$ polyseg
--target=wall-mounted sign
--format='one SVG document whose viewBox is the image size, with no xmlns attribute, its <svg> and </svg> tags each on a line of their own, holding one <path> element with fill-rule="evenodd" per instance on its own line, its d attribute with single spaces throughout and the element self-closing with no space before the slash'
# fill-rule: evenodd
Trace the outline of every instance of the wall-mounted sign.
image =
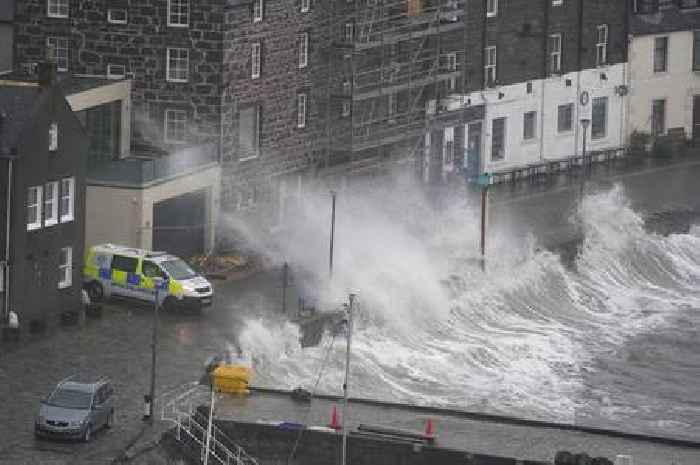
<svg viewBox="0 0 700 465">
<path fill-rule="evenodd" d="M 586 106 L 589 102 L 590 98 L 589 94 L 587 91 L 583 91 L 580 95 L 580 103 L 582 106 Z"/>
</svg>

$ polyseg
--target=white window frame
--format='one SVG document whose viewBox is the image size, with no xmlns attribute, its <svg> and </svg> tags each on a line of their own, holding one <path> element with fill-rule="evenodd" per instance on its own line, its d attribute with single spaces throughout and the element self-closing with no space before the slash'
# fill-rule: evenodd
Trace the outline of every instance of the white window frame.
<svg viewBox="0 0 700 465">
<path fill-rule="evenodd" d="M 189 79 L 189 49 L 184 48 L 168 47 L 166 53 L 166 78 L 167 82 L 186 83 Z M 184 72 L 184 78 L 181 76 Z"/>
<path fill-rule="evenodd" d="M 167 7 L 167 23 L 168 27 L 189 27 L 190 9 L 189 0 L 168 0 Z M 176 17 L 176 21 L 172 20 Z"/>
<path fill-rule="evenodd" d="M 53 55 L 52 57 L 56 64 L 57 71 L 62 72 L 68 71 L 69 63 L 69 48 L 70 46 L 69 39 L 64 37 L 51 36 L 46 38 L 46 46 L 53 49 Z"/>
<path fill-rule="evenodd" d="M 353 43 L 354 41 L 354 22 L 350 21 L 351 22 L 346 22 L 344 25 L 344 32 L 343 39 L 344 37 L 344 42 L 349 43 Z"/>
<path fill-rule="evenodd" d="M 69 18 L 69 0 L 47 0 L 47 16 L 50 18 Z"/>
<path fill-rule="evenodd" d="M 563 0 L 552 0 L 552 6 L 561 6 L 563 4 Z"/>
<path fill-rule="evenodd" d="M 45 214 L 44 223 L 45 228 L 58 224 L 59 198 L 59 181 L 52 181 L 45 184 L 44 189 L 44 210 Z M 52 194 L 49 194 L 50 190 Z"/>
<path fill-rule="evenodd" d="M 59 274 L 58 289 L 64 289 L 72 286 L 73 263 L 72 262 L 72 247 L 68 246 L 60 249 L 59 254 L 58 269 L 59 267 Z M 60 261 L 65 256 L 65 262 Z"/>
<path fill-rule="evenodd" d="M 658 136 L 662 136 L 666 133 L 667 129 L 666 125 L 667 117 L 667 99 L 663 98 L 653 99 L 651 103 L 651 117 L 650 115 L 651 123 L 651 135 L 655 137 Z M 661 125 L 661 131 L 656 133 L 657 120 L 657 116 L 655 113 L 656 103 L 661 102 L 663 110 Z"/>
<path fill-rule="evenodd" d="M 128 22 L 128 10 L 125 8 L 109 8 L 108 11 L 108 23 L 113 24 L 127 24 Z M 113 16 L 113 12 L 123 12 L 124 18 L 125 19 L 115 19 Z"/>
<path fill-rule="evenodd" d="M 257 23 L 263 21 L 264 11 L 264 0 L 253 0 L 253 7 L 252 17 L 253 23 Z"/>
<path fill-rule="evenodd" d="M 390 119 L 390 122 L 394 122 L 394 117 L 398 112 L 398 101 L 397 97 L 395 93 L 389 93 L 387 96 L 387 113 Z"/>
<path fill-rule="evenodd" d="M 27 231 L 31 231 L 39 229 L 42 227 L 42 220 L 43 186 L 32 186 L 27 189 L 26 212 L 27 210 Z M 29 203 L 32 196 L 32 192 L 36 192 L 36 202 Z M 35 217 L 31 222 L 30 213 L 31 210 L 35 211 Z"/>
<path fill-rule="evenodd" d="M 48 149 L 51 153 L 58 150 L 58 132 L 59 130 L 57 122 L 51 122 L 49 125 L 48 136 L 49 140 Z"/>
<path fill-rule="evenodd" d="M 255 42 L 251 44 L 251 78 L 256 79 L 260 78 L 261 74 L 261 60 L 262 46 L 261 42 Z"/>
<path fill-rule="evenodd" d="M 455 159 L 455 146 L 454 127 L 447 127 L 443 129 L 443 138 L 442 155 L 443 167 L 452 167 Z"/>
<path fill-rule="evenodd" d="M 164 141 L 169 144 L 182 144 L 186 143 L 187 125 L 187 113 L 185 110 L 175 109 L 166 109 L 164 115 Z M 177 125 L 175 124 L 183 126 L 175 130 L 181 131 L 181 137 L 173 137 L 175 129 L 173 129 L 173 125 Z"/>
<path fill-rule="evenodd" d="M 608 24 L 597 25 L 596 57 L 596 62 L 597 66 L 602 66 L 607 64 L 608 35 L 609 33 Z"/>
<path fill-rule="evenodd" d="M 305 32 L 299 35 L 299 63 L 298 65 L 299 69 L 305 69 L 308 65 L 308 56 L 309 34 Z"/>
<path fill-rule="evenodd" d="M 351 110 L 352 106 L 350 100 L 345 99 L 347 100 L 343 100 L 342 105 L 341 113 L 342 117 L 349 117 L 351 114 Z"/>
<path fill-rule="evenodd" d="M 69 222 L 74 220 L 75 196 L 75 179 L 71 177 L 69 178 L 62 178 L 60 186 L 59 209 L 60 219 L 61 223 Z M 63 208 L 64 201 L 67 201 L 67 210 Z"/>
<path fill-rule="evenodd" d="M 608 134 L 609 112 L 609 101 L 608 97 L 596 97 L 598 98 L 593 98 L 591 103 L 592 107 L 592 113 L 591 130 L 590 132 L 591 136 L 591 140 L 600 140 L 606 138 Z M 596 101 L 600 101 L 605 103 L 605 112 L 603 115 L 603 133 L 598 135 L 593 134 L 593 117 L 595 114 L 593 111 L 593 107 Z"/>
<path fill-rule="evenodd" d="M 126 66 L 121 64 L 107 64 L 107 77 L 110 79 L 123 79 L 126 74 Z M 121 72 L 118 71 L 121 70 Z"/>
<path fill-rule="evenodd" d="M 654 74 L 667 73 L 669 69 L 670 45 L 670 37 L 667 35 L 663 35 L 654 37 L 652 49 L 652 69 Z M 665 40 L 664 58 L 663 69 L 657 69 L 656 52 L 656 46 L 658 40 Z"/>
<path fill-rule="evenodd" d="M 307 111 L 307 96 L 305 93 L 297 94 L 297 128 L 302 129 L 306 127 Z"/>
<path fill-rule="evenodd" d="M 302 13 L 306 13 L 310 11 L 310 6 L 311 0 L 301 0 L 300 5 L 300 12 Z"/>
<path fill-rule="evenodd" d="M 490 158 L 492 162 L 497 162 L 504 161 L 506 158 L 508 138 L 507 136 L 508 134 L 508 117 L 500 117 L 492 119 L 491 124 L 491 151 Z M 494 128 L 496 121 L 500 121 L 501 119 L 503 122 L 503 124 L 502 156 L 498 158 L 494 157 L 493 149 L 494 141 Z"/>
<path fill-rule="evenodd" d="M 549 75 L 558 75 L 562 73 L 562 33 L 549 34 Z M 552 45 L 556 43 L 556 47 Z"/>
<path fill-rule="evenodd" d="M 537 139 L 537 132 L 538 118 L 537 111 L 528 111 L 523 114 L 523 141 L 532 141 Z M 526 124 L 528 115 L 533 115 L 532 125 L 532 133 L 530 137 L 526 137 Z"/>
<path fill-rule="evenodd" d="M 497 75 L 497 46 L 489 46 L 485 48 L 485 66 L 484 73 L 485 79 L 484 84 L 486 88 L 496 85 Z M 488 78 L 492 77 L 492 79 Z"/>
<path fill-rule="evenodd" d="M 487 0 L 487 9 L 486 13 L 487 17 L 493 17 L 497 16 L 498 12 L 498 0 Z"/>
<path fill-rule="evenodd" d="M 557 134 L 564 134 L 569 133 L 573 130 L 574 122 L 574 113 L 575 109 L 573 103 L 564 103 L 566 104 L 561 104 L 557 106 Z M 560 108 L 565 108 L 569 109 L 570 113 L 569 124 L 569 129 L 560 129 L 561 125 L 559 120 L 560 114 Z"/>
</svg>

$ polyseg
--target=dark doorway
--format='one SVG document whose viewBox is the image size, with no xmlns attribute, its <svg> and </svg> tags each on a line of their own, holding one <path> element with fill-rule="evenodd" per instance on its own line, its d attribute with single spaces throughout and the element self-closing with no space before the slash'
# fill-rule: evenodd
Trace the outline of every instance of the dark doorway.
<svg viewBox="0 0 700 465">
<path fill-rule="evenodd" d="M 206 192 L 202 190 L 159 202 L 154 205 L 153 220 L 153 250 L 166 251 L 182 258 L 188 258 L 203 253 L 205 244 L 206 218 Z"/>
</svg>

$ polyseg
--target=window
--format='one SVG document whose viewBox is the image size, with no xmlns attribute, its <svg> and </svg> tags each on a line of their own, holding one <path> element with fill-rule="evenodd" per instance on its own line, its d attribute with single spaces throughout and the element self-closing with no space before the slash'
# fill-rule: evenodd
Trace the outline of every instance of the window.
<svg viewBox="0 0 700 465">
<path fill-rule="evenodd" d="M 46 226 L 52 226 L 58 223 L 58 203 L 59 183 L 56 181 L 44 184 L 44 209 L 45 213 L 44 224 Z"/>
<path fill-rule="evenodd" d="M 187 27 L 189 24 L 189 0 L 168 0 L 168 26 L 173 27 Z"/>
<path fill-rule="evenodd" d="M 549 63 L 549 70 L 550 74 L 560 74 L 562 71 L 562 36 L 559 32 L 559 34 L 553 34 L 549 36 L 549 54 L 550 58 Z"/>
<path fill-rule="evenodd" d="M 264 6 L 263 1 L 265 0 L 254 0 L 253 3 L 253 22 L 256 23 L 262 21 L 263 17 L 263 12 Z"/>
<path fill-rule="evenodd" d="M 29 231 L 41 228 L 42 220 L 42 186 L 34 186 L 27 189 L 27 230 Z"/>
<path fill-rule="evenodd" d="M 128 257 L 120 255 L 114 255 L 111 264 L 111 269 L 128 273 L 135 273 L 137 268 L 138 263 L 138 259 L 133 257 Z"/>
<path fill-rule="evenodd" d="M 165 111 L 165 129 L 164 131 L 166 143 L 180 144 L 186 142 L 186 131 L 187 115 L 185 110 L 175 110 L 169 109 Z"/>
<path fill-rule="evenodd" d="M 53 18 L 69 18 L 69 0 L 48 0 L 47 7 L 47 16 Z"/>
<path fill-rule="evenodd" d="M 125 77 L 126 70 L 125 65 L 113 64 L 108 64 L 107 69 L 107 77 L 111 79 L 121 79 Z"/>
<path fill-rule="evenodd" d="M 665 132 L 665 118 L 666 100 L 662 99 L 652 101 L 651 127 L 652 135 L 657 136 L 663 135 Z"/>
<path fill-rule="evenodd" d="M 443 165 L 451 165 L 454 161 L 454 127 L 449 127 L 443 129 Z"/>
<path fill-rule="evenodd" d="M 573 127 L 573 110 L 574 106 L 572 103 L 558 106 L 558 133 L 571 131 Z"/>
<path fill-rule="evenodd" d="M 72 247 L 65 247 L 60 250 L 59 257 L 59 277 L 58 288 L 62 289 L 72 286 L 72 274 L 73 269 L 72 260 Z"/>
<path fill-rule="evenodd" d="M 351 93 L 351 84 L 349 80 L 344 80 L 342 86 L 343 95 L 350 95 Z"/>
<path fill-rule="evenodd" d="M 635 13 L 644 14 L 657 12 L 659 8 L 659 0 L 634 0 L 634 5 L 633 5 Z"/>
<path fill-rule="evenodd" d="M 239 121 L 239 160 L 253 159 L 259 156 L 260 148 L 261 109 L 260 105 L 240 110 Z"/>
<path fill-rule="evenodd" d="M 297 128 L 305 128 L 306 124 L 307 100 L 307 95 L 302 93 L 297 95 Z"/>
<path fill-rule="evenodd" d="M 496 46 L 490 46 L 485 49 L 486 58 L 485 63 L 485 87 L 491 87 L 495 86 L 497 74 L 496 63 Z"/>
<path fill-rule="evenodd" d="M 668 37 L 656 37 L 654 43 L 654 55 L 653 59 L 654 63 L 653 66 L 654 72 L 667 72 L 668 48 Z"/>
<path fill-rule="evenodd" d="M 694 31 L 693 57 L 693 71 L 700 71 L 700 31 Z"/>
<path fill-rule="evenodd" d="M 499 161 L 505 159 L 505 142 L 506 122 L 506 118 L 497 118 L 492 121 L 492 138 L 491 157 L 492 161 Z"/>
<path fill-rule="evenodd" d="M 299 65 L 298 65 L 300 69 L 306 68 L 308 64 L 308 41 L 309 43 L 308 33 L 302 33 L 299 37 Z"/>
<path fill-rule="evenodd" d="M 142 271 L 144 276 L 150 278 L 166 278 L 163 272 L 159 266 L 153 262 L 144 260 L 142 263 Z"/>
<path fill-rule="evenodd" d="M 342 102 L 342 111 L 341 113 L 343 117 L 347 117 L 350 116 L 351 112 L 351 102 L 347 100 L 346 100 Z"/>
<path fill-rule="evenodd" d="M 679 8 L 684 9 L 688 9 L 699 8 L 700 6 L 700 0 L 679 0 Z"/>
<path fill-rule="evenodd" d="M 354 23 L 352 22 L 346 22 L 344 26 L 344 42 L 348 43 L 352 43 L 354 40 Z"/>
<path fill-rule="evenodd" d="M 552 6 L 561 6 L 563 4 L 563 0 L 552 0 Z"/>
<path fill-rule="evenodd" d="M 252 44 L 251 45 L 251 78 L 256 79 L 260 77 L 261 73 L 261 43 L 257 42 Z"/>
<path fill-rule="evenodd" d="M 532 111 L 524 113 L 523 134 L 523 140 L 530 140 L 535 138 L 536 126 L 536 120 L 537 112 Z"/>
<path fill-rule="evenodd" d="M 486 10 L 487 17 L 493 17 L 497 15 L 498 9 L 498 0 L 487 0 L 487 12 Z"/>
<path fill-rule="evenodd" d="M 388 94 L 387 106 L 387 112 L 390 118 L 392 118 L 390 121 L 394 122 L 393 121 L 393 116 L 394 117 L 398 111 L 398 102 L 396 96 L 396 94 L 390 93 L 392 94 Z"/>
<path fill-rule="evenodd" d="M 55 121 L 49 124 L 49 142 L 48 147 L 49 151 L 54 151 L 58 150 L 58 125 Z"/>
<path fill-rule="evenodd" d="M 60 205 L 60 222 L 71 222 L 74 218 L 74 208 L 75 186 L 74 178 L 65 178 L 61 180 Z"/>
<path fill-rule="evenodd" d="M 449 73 L 454 73 L 457 69 L 457 55 L 454 51 L 449 53 L 446 53 L 441 56 L 441 66 L 442 72 Z M 450 92 L 455 91 L 457 82 L 455 77 L 449 77 L 446 83 L 447 91 Z"/>
<path fill-rule="evenodd" d="M 172 82 L 188 82 L 189 64 L 189 50 L 182 48 L 167 48 L 167 81 Z"/>
<path fill-rule="evenodd" d="M 606 137 L 607 127 L 607 97 L 600 97 L 598 98 L 593 98 L 592 112 L 591 135 L 592 139 L 598 139 Z"/>
<path fill-rule="evenodd" d="M 56 67 L 58 71 L 64 72 L 68 70 L 68 60 L 69 42 L 67 38 L 51 37 L 47 37 L 48 56 L 56 63 Z"/>
<path fill-rule="evenodd" d="M 608 32 L 608 25 L 599 25 L 597 28 L 596 59 L 596 64 L 599 66 L 603 65 L 607 63 Z"/>
<path fill-rule="evenodd" d="M 128 20 L 127 13 L 127 9 L 108 9 L 108 23 L 115 24 L 127 24 Z"/>
<path fill-rule="evenodd" d="M 301 0 L 300 8 L 300 12 L 305 13 L 310 11 L 310 1 L 312 0 Z"/>
</svg>

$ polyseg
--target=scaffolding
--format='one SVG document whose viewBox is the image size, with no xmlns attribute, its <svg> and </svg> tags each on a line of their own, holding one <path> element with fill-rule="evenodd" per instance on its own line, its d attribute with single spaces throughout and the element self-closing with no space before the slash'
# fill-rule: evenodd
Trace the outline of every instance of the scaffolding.
<svg viewBox="0 0 700 465">
<path fill-rule="evenodd" d="M 431 124 L 429 102 L 435 102 L 461 90 L 462 72 L 458 55 L 464 48 L 464 0 L 357 0 L 350 2 L 339 0 L 335 21 L 330 21 L 333 53 L 331 57 L 329 80 L 329 108 L 335 108 L 337 117 L 329 119 L 329 166 L 343 165 L 349 162 L 353 171 L 366 167 L 372 169 L 388 160 L 413 161 Z"/>
</svg>

